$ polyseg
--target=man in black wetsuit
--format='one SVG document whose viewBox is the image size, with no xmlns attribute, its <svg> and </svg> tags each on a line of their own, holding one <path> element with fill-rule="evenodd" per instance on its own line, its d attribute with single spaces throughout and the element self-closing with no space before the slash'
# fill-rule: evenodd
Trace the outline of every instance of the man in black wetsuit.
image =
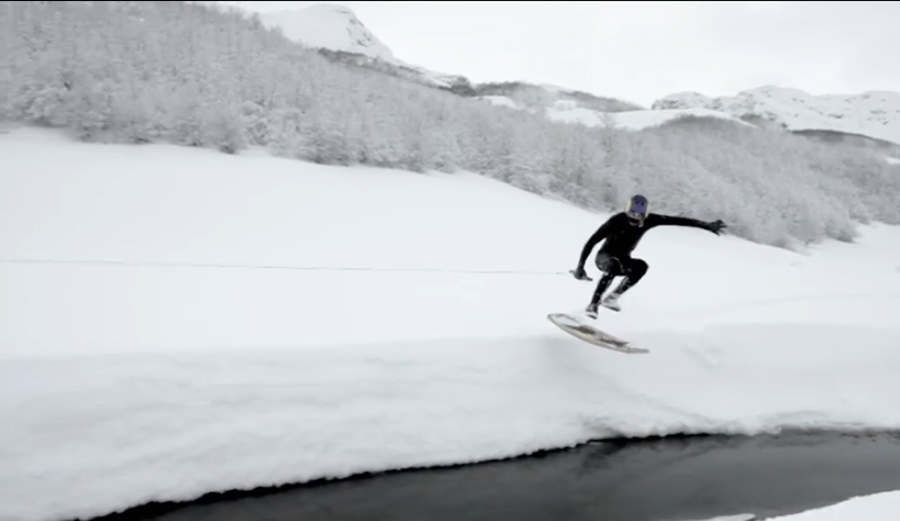
<svg viewBox="0 0 900 521">
<path fill-rule="evenodd" d="M 584 265 L 591 252 L 600 241 L 605 240 L 595 259 L 596 266 L 603 273 L 585 313 L 596 319 L 599 304 L 616 311 L 621 310 L 617 298 L 640 281 L 647 271 L 648 265 L 644 260 L 632 258 L 631 253 L 647 231 L 657 226 L 670 225 L 702 228 L 718 235 L 725 226 L 721 220 L 706 222 L 690 218 L 648 213 L 649 202 L 643 195 L 634 195 L 628 202 L 624 211 L 610 217 L 588 240 L 581 253 L 577 268 L 571 272 L 579 280 L 591 280 L 585 272 Z M 604 293 L 616 276 L 625 276 L 619 286 L 605 298 L 601 299 Z"/>
</svg>

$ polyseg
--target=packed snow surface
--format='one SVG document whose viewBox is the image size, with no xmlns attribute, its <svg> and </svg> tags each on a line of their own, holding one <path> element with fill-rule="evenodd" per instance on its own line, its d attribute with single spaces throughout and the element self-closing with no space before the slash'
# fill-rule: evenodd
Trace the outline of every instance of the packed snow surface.
<svg viewBox="0 0 900 521">
<path fill-rule="evenodd" d="M 635 254 L 651 264 L 645 280 L 623 299 L 623 312 L 601 314 L 601 326 L 652 351 L 646 355 L 625 355 L 579 342 L 545 320 L 548 312 L 582 310 L 594 286 L 567 276 L 588 236 L 606 218 L 472 174 L 427 175 L 388 170 L 320 166 L 253 153 L 235 157 L 213 151 L 163 146 L 82 145 L 45 131 L 17 130 L 0 136 L 0 520 L 39 521 L 100 515 L 152 500 L 189 500 L 206 492 L 269 485 L 379 470 L 507 457 L 602 437 L 686 433 L 755 433 L 786 428 L 900 428 L 900 326 L 896 321 L 900 290 L 900 232 L 891 226 L 868 226 L 857 244 L 827 243 L 800 254 L 694 229 L 654 229 Z"/>
</svg>

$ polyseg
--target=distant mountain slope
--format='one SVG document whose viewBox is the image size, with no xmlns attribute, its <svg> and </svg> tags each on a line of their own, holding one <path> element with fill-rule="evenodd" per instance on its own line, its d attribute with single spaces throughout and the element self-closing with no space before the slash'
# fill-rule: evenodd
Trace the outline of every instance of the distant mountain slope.
<svg viewBox="0 0 900 521">
<path fill-rule="evenodd" d="M 568 123 L 575 123 L 593 127 L 608 127 L 634 131 L 663 124 L 683 116 L 710 117 L 732 121 L 741 125 L 753 126 L 727 113 L 700 108 L 661 110 L 649 110 L 638 108 L 630 110 L 604 110 L 588 108 L 578 101 L 562 97 L 529 107 L 518 103 L 513 97 L 490 95 L 483 98 L 496 105 L 542 113 L 551 120 Z"/>
<path fill-rule="evenodd" d="M 732 97 L 711 98 L 696 92 L 676 93 L 660 99 L 651 106 L 655 110 L 687 109 L 700 108 L 724 112 L 748 121 L 773 124 L 794 132 L 822 131 L 861 136 L 900 145 L 900 93 L 884 91 L 869 92 L 857 95 L 812 95 L 801 90 L 772 86 L 766 86 L 743 91 Z"/>
<path fill-rule="evenodd" d="M 368 68 L 453 92 L 462 96 L 480 98 L 493 102 L 530 110 L 545 110 L 555 119 L 591 124 L 605 113 L 645 110 L 644 107 L 624 101 L 551 85 L 537 85 L 516 81 L 473 84 L 465 76 L 437 72 L 402 61 L 361 22 L 352 10 L 344 6 L 331 4 L 315 4 L 301 9 L 260 15 L 261 21 L 266 27 L 279 28 L 286 37 L 303 45 L 317 49 L 329 59 L 356 66 Z"/>
<path fill-rule="evenodd" d="M 742 121 L 758 126 L 773 126 L 823 141 L 849 141 L 863 146 L 884 148 L 890 155 L 900 155 L 900 92 L 870 92 L 858 95 L 829 95 L 817 96 L 795 89 L 769 86 L 743 91 L 732 97 L 711 98 L 696 92 L 675 93 L 657 100 L 650 109 L 621 100 L 549 85 L 538 85 L 517 81 L 474 84 L 461 75 L 439 73 L 401 60 L 359 21 L 354 12 L 345 6 L 329 4 L 315 4 L 302 9 L 262 15 L 262 22 L 269 27 L 279 27 L 289 39 L 317 49 L 332 60 L 373 69 L 469 97 L 480 98 L 494 104 L 543 113 L 552 120 L 596 126 L 611 124 L 624 129 L 636 130 L 660 124 L 685 115 L 717 118 L 732 121 Z"/>
<path fill-rule="evenodd" d="M 459 87 L 471 89 L 466 79 L 460 76 L 438 73 L 402 61 L 361 22 L 353 11 L 345 6 L 324 3 L 311 5 L 301 9 L 261 14 L 260 19 L 264 26 L 280 29 L 285 37 L 306 46 L 317 49 L 329 58 L 354 65 L 368 67 L 440 88 L 451 89 Z"/>
<path fill-rule="evenodd" d="M 262 14 L 259 19 L 268 27 L 279 27 L 286 37 L 312 47 L 358 54 L 391 62 L 394 58 L 392 51 L 359 21 L 354 12 L 345 6 L 330 4 L 315 4 L 302 9 Z"/>
</svg>

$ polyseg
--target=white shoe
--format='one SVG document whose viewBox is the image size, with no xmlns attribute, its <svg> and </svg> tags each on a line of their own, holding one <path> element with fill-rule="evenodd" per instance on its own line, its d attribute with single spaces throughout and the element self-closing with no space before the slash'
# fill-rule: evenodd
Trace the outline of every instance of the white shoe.
<svg viewBox="0 0 900 521">
<path fill-rule="evenodd" d="M 601 303 L 602 306 L 615 311 L 620 311 L 621 307 L 618 302 L 619 295 L 612 293 L 604 298 Z"/>
</svg>

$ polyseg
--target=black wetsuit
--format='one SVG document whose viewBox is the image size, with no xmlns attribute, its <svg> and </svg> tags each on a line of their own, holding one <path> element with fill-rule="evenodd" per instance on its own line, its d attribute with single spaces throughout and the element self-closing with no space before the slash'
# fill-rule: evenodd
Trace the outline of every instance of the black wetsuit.
<svg viewBox="0 0 900 521">
<path fill-rule="evenodd" d="M 615 276 L 626 276 L 615 292 L 621 294 L 637 283 L 647 273 L 648 265 L 644 260 L 632 258 L 631 254 L 646 232 L 655 227 L 669 225 L 702 228 L 718 234 L 723 225 L 720 221 L 710 223 L 690 218 L 649 213 L 642 223 L 638 224 L 630 220 L 625 213 L 621 212 L 610 217 L 588 240 L 581 253 L 578 265 L 579 271 L 583 270 L 587 258 L 598 243 L 605 240 L 596 257 L 595 264 L 604 274 L 598 284 L 591 301 L 592 306 L 598 303 Z"/>
</svg>

